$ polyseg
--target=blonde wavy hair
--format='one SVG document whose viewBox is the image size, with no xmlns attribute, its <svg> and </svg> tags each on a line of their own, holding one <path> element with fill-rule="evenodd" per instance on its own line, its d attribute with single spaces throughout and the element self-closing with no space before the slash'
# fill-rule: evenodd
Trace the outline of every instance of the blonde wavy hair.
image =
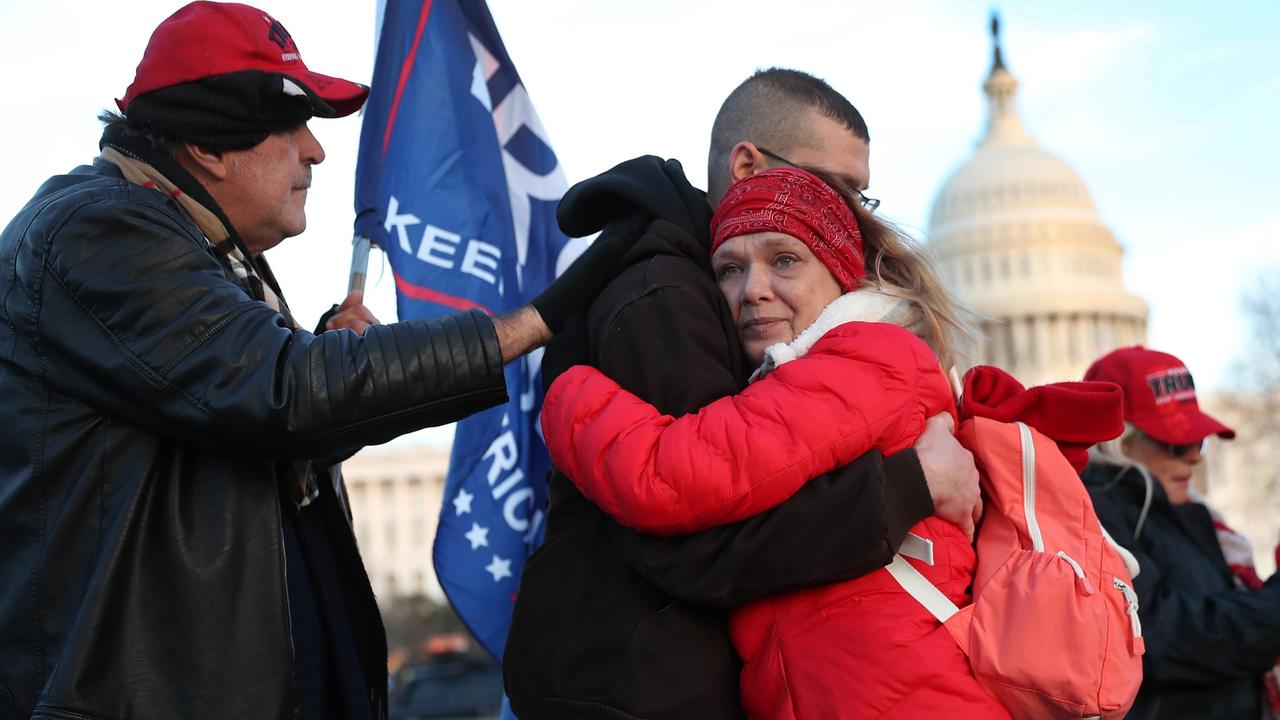
<svg viewBox="0 0 1280 720">
<path fill-rule="evenodd" d="M 921 313 L 920 336 L 935 353 L 944 369 L 966 369 L 977 356 L 976 351 L 981 334 L 977 329 L 982 318 L 946 289 L 935 269 L 931 253 L 901 230 L 862 207 L 860 192 L 822 169 L 802 166 L 803 170 L 811 173 L 838 192 L 853 213 L 862 237 L 865 264 L 868 274 L 864 282 L 869 286 L 888 295 L 899 297 L 914 304 Z"/>
<path fill-rule="evenodd" d="M 1098 443 L 1089 448 L 1089 459 L 1092 461 L 1115 466 L 1124 467 L 1137 466 L 1142 464 L 1127 455 L 1123 450 L 1123 446 L 1132 438 L 1143 433 L 1136 426 L 1125 420 L 1123 432 L 1116 438 Z"/>
</svg>

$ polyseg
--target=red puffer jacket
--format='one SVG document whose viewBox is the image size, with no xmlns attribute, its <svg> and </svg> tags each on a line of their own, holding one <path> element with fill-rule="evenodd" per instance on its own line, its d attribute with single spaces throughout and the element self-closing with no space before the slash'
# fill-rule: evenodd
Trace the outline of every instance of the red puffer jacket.
<svg viewBox="0 0 1280 720">
<path fill-rule="evenodd" d="M 911 446 L 932 414 L 955 411 L 950 389 L 931 350 L 919 338 L 894 325 L 850 321 L 829 331 L 802 357 L 784 364 L 737 396 L 725 398 L 678 420 L 661 414 L 592 368 L 577 367 L 562 375 L 547 392 L 542 421 L 552 459 L 590 499 L 624 525 L 655 534 L 685 533 L 739 520 L 780 504 L 811 477 L 842 465 L 873 448 L 888 454 Z M 744 661 L 741 682 L 744 707 L 752 718 L 1009 717 L 973 678 L 967 660 L 945 629 L 882 569 L 861 578 L 762 600 L 735 609 L 731 625 L 734 644 Z M 912 530 L 933 545 L 933 565 L 908 559 L 958 605 L 964 605 L 975 564 L 973 548 L 956 526 L 931 517 Z"/>
</svg>

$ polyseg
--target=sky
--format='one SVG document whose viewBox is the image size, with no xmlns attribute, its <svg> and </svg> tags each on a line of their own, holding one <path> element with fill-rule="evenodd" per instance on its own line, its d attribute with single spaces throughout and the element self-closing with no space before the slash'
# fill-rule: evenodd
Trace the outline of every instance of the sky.
<svg viewBox="0 0 1280 720">
<path fill-rule="evenodd" d="M 1101 218 L 1126 248 L 1125 285 L 1150 305 L 1149 345 L 1181 356 L 1204 389 L 1231 389 L 1250 346 L 1238 296 L 1262 274 L 1280 274 L 1280 140 L 1280 54 L 1274 50 L 1280 2 L 1216 2 L 1012 2 L 1001 4 L 1005 63 L 1020 81 L 1019 107 L 1025 125 L 1043 147 L 1072 165 L 1089 187 Z M 868 194 L 882 200 L 881 212 L 923 238 L 933 197 L 951 172 L 969 156 L 984 127 L 986 109 L 980 86 L 990 66 L 989 3 L 968 0 L 818 1 L 493 0 L 490 9 L 571 184 L 636 155 L 655 154 L 681 159 L 691 180 L 703 187 L 709 127 L 723 97 L 759 66 L 791 66 L 823 77 L 857 105 L 870 125 L 872 178 Z M 0 223 L 7 222 L 45 178 L 92 160 L 101 130 L 94 117 L 124 93 L 152 28 L 183 3 L 151 0 L 116 3 L 0 0 L 0 64 L 9 86 L 0 120 L 0 154 L 7 168 L 0 180 Z M 308 204 L 309 230 L 267 253 L 296 316 L 313 319 L 344 295 L 349 264 L 356 154 L 361 117 L 312 122 L 328 158 L 317 168 Z M 288 27 L 310 69 L 367 83 L 372 75 L 376 1 L 261 0 L 260 5 Z M 392 281 L 374 253 L 367 304 L 386 322 L 395 318 Z"/>
</svg>

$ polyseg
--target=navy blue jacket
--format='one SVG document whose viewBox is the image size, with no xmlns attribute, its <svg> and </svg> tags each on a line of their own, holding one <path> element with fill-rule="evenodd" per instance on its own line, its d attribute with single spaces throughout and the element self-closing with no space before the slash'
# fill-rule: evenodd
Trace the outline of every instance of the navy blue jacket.
<svg viewBox="0 0 1280 720">
<path fill-rule="evenodd" d="M 1143 686 L 1128 718 L 1185 718 L 1212 719 L 1259 718 L 1261 710 L 1261 677 L 1280 655 L 1280 574 L 1272 576 L 1258 593 L 1237 590 L 1217 540 L 1210 515 L 1206 507 L 1196 502 L 1173 506 L 1158 481 L 1152 480 L 1149 487 L 1137 467 L 1122 468 L 1095 462 L 1089 465 L 1083 476 L 1101 522 L 1114 539 L 1136 555 L 1142 570 L 1134 580 L 1140 603 L 1140 614 L 1146 646 Z M 1134 534 L 1150 487 L 1150 509 L 1138 535 Z"/>
</svg>

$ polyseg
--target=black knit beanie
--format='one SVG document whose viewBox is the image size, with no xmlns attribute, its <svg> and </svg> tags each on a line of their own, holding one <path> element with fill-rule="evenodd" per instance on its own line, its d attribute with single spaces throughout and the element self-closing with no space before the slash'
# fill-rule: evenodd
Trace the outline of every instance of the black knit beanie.
<svg viewBox="0 0 1280 720">
<path fill-rule="evenodd" d="M 248 149 L 260 143 L 273 133 L 298 126 L 314 116 L 333 117 L 334 110 L 306 86 L 282 74 L 255 70 L 247 70 L 202 79 L 158 89 L 139 96 L 129 103 L 125 117 L 129 125 L 140 132 L 178 142 L 187 142 L 220 151 Z"/>
</svg>

